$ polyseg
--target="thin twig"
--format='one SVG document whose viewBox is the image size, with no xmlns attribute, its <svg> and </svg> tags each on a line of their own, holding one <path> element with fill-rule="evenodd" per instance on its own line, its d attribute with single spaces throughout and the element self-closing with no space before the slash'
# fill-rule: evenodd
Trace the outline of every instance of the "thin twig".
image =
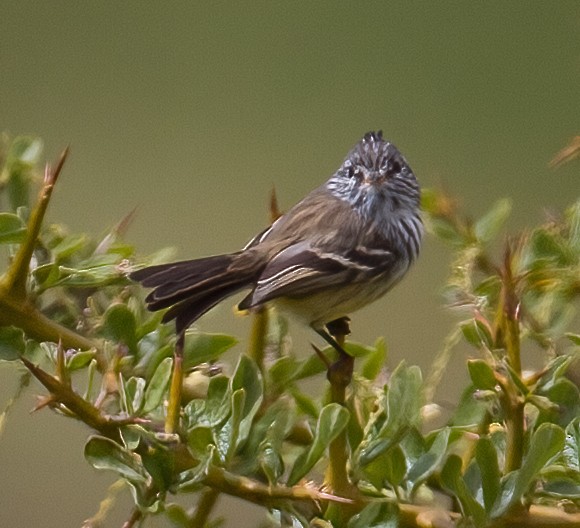
<svg viewBox="0 0 580 528">
<path fill-rule="evenodd" d="M 183 353 L 185 336 L 185 332 L 180 332 L 177 337 L 175 346 L 172 373 L 169 396 L 167 414 L 165 422 L 165 433 L 169 434 L 173 434 L 178 431 L 181 411 L 181 399 L 183 387 Z"/>
</svg>

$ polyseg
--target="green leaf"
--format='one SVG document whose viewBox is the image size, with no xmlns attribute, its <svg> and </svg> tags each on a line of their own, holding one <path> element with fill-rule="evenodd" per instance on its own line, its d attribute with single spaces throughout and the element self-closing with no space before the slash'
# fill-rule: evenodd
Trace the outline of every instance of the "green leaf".
<svg viewBox="0 0 580 528">
<path fill-rule="evenodd" d="M 284 472 L 284 464 L 283 459 L 279 451 L 275 449 L 271 442 L 266 439 L 259 447 L 258 456 L 258 461 L 260 468 L 266 477 L 270 485 L 274 485 L 277 484 L 279 478 Z"/>
<path fill-rule="evenodd" d="M 241 388 L 233 391 L 231 399 L 232 399 L 230 421 L 229 419 L 228 428 L 229 433 L 228 446 L 224 445 L 226 451 L 224 455 L 224 459 L 226 463 L 229 463 L 234 455 L 239 444 L 241 423 L 244 416 L 244 408 L 246 400 L 246 390 Z"/>
<path fill-rule="evenodd" d="M 480 424 L 489 408 L 489 402 L 474 397 L 475 387 L 471 384 L 462 392 L 459 403 L 449 423 L 452 426 L 467 426 L 471 424 Z"/>
<path fill-rule="evenodd" d="M 268 369 L 268 376 L 272 384 L 276 387 L 286 387 L 296 378 L 296 374 L 299 372 L 301 365 L 293 356 L 282 356 L 274 361 Z"/>
<path fill-rule="evenodd" d="M 187 440 L 188 445 L 194 457 L 198 458 L 208 452 L 208 447 L 211 445 L 215 445 L 215 441 L 211 427 L 203 426 L 196 426 L 188 431 Z"/>
<path fill-rule="evenodd" d="M 493 370 L 485 360 L 480 359 L 468 360 L 468 368 L 471 379 L 476 389 L 483 390 L 495 390 L 497 383 Z"/>
<path fill-rule="evenodd" d="M 85 457 L 92 466 L 97 469 L 104 469 L 113 471 L 130 481 L 141 483 L 146 483 L 148 479 L 147 473 L 138 456 L 120 446 L 112 440 L 101 436 L 91 436 L 85 446 Z"/>
<path fill-rule="evenodd" d="M 269 404 L 257 421 L 255 421 L 252 427 L 250 436 L 247 443 L 244 447 L 245 453 L 254 453 L 267 444 L 277 451 L 281 452 L 284 448 L 283 443 L 286 437 L 296 423 L 296 416 L 295 407 L 289 398 L 279 398 Z M 312 436 L 310 436 L 310 443 L 312 440 Z"/>
<path fill-rule="evenodd" d="M 17 136 L 12 142 L 8 153 L 6 157 L 9 168 L 18 163 L 26 166 L 32 168 L 37 164 L 43 148 L 43 144 L 42 140 L 36 137 L 28 136 Z"/>
<path fill-rule="evenodd" d="M 179 528 L 189 528 L 192 524 L 192 520 L 183 507 L 175 503 L 170 503 L 165 505 L 165 513 L 168 518 L 174 527 Z"/>
<path fill-rule="evenodd" d="M 359 513 L 351 518 L 346 528 L 399 528 L 399 522 L 398 507 L 394 504 L 387 502 L 375 501 L 377 502 L 371 502 Z"/>
<path fill-rule="evenodd" d="M 133 451 L 137 449 L 140 443 L 142 437 L 147 438 L 151 434 L 146 430 L 142 426 L 134 424 L 130 424 L 125 426 L 124 426 L 119 430 L 121 438 L 126 449 L 130 451 Z"/>
<path fill-rule="evenodd" d="M 497 201 L 488 212 L 475 223 L 474 230 L 477 239 L 483 242 L 488 242 L 492 240 L 502 228 L 511 212 L 511 200 L 503 198 Z"/>
<path fill-rule="evenodd" d="M 69 371 L 74 371 L 79 370 L 85 368 L 95 357 L 97 353 L 93 350 L 89 351 L 74 352 L 67 360 L 66 366 Z"/>
<path fill-rule="evenodd" d="M 401 439 L 407 429 L 419 423 L 420 417 L 422 378 L 420 369 L 415 366 L 407 367 L 403 361 L 394 370 L 381 402 L 383 412 L 376 412 L 373 420 L 367 427 L 368 433 L 361 443 L 357 451 L 360 464 L 363 466 L 369 463 L 376 457 L 387 450 Z"/>
<path fill-rule="evenodd" d="M 235 372 L 230 381 L 230 389 L 232 393 L 240 389 L 244 389 L 245 397 L 242 412 L 242 419 L 239 428 L 239 436 L 238 443 L 240 445 L 247 439 L 254 417 L 262 402 L 263 396 L 263 387 L 262 380 L 259 368 L 253 360 L 245 355 L 241 355 L 239 359 Z"/>
<path fill-rule="evenodd" d="M 132 353 L 136 353 L 137 349 L 136 324 L 135 316 L 131 310 L 125 304 L 117 303 L 110 306 L 105 312 L 104 317 L 103 331 L 106 337 L 116 342 L 120 342 L 126 345 Z"/>
<path fill-rule="evenodd" d="M 560 407 L 555 403 L 548 398 L 547 397 L 535 394 L 531 394 L 526 397 L 525 401 L 530 404 L 534 406 L 541 411 L 549 413 L 558 413 Z"/>
<path fill-rule="evenodd" d="M 555 456 L 564 448 L 565 440 L 565 433 L 561 428 L 553 424 L 543 423 L 532 435 L 528 452 L 521 468 L 509 474 L 502 483 L 501 493 L 492 511 L 492 516 L 496 518 L 500 517 L 508 511 L 514 505 L 520 502 L 533 483 L 539 476 L 540 470 Z"/>
<path fill-rule="evenodd" d="M 351 356 L 355 358 L 367 357 L 375 352 L 375 348 L 359 343 L 352 341 L 346 341 L 344 346 L 344 350 Z"/>
<path fill-rule="evenodd" d="M 577 418 L 570 423 L 566 428 L 565 434 L 566 432 L 565 444 L 563 452 L 563 458 L 567 467 L 580 474 L 580 418 Z"/>
<path fill-rule="evenodd" d="M 457 455 L 450 455 L 442 468 L 440 477 L 443 485 L 455 495 L 460 502 L 464 515 L 472 519 L 475 527 L 483 527 L 486 523 L 486 514 L 483 508 L 472 495 L 467 486 L 461 472 L 462 468 L 462 459 Z"/>
<path fill-rule="evenodd" d="M 313 442 L 310 447 L 297 458 L 288 479 L 288 485 L 294 485 L 315 465 L 322 456 L 328 446 L 347 425 L 350 415 L 347 409 L 336 403 L 332 403 L 325 406 L 321 411 L 317 424 Z"/>
<path fill-rule="evenodd" d="M 25 346 L 24 334 L 21 329 L 11 326 L 6 326 L 4 327 L 0 327 L 0 362 L 5 361 L 13 361 L 19 359 L 24 354 Z"/>
<path fill-rule="evenodd" d="M 572 501 L 577 503 L 580 499 L 580 484 L 572 479 L 568 478 L 563 478 L 561 479 L 547 482 L 543 485 L 542 494 L 555 499 L 555 500 L 562 501 L 562 504 L 568 504 Z"/>
<path fill-rule="evenodd" d="M 30 184 L 36 164 L 42 151 L 42 142 L 40 139 L 26 136 L 21 136 L 14 139 L 6 156 L 6 173 L 8 177 L 6 183 L 7 191 L 10 208 L 15 212 L 19 207 L 28 206 L 28 197 L 30 189 Z"/>
<path fill-rule="evenodd" d="M 55 258 L 61 261 L 80 251 L 84 247 L 86 246 L 89 240 L 86 234 L 73 234 L 65 237 L 61 240 L 53 247 L 51 249 Z"/>
<path fill-rule="evenodd" d="M 139 412 L 143 403 L 146 383 L 145 379 L 140 377 L 132 377 L 125 381 L 121 378 L 123 380 L 121 384 L 123 388 L 123 392 L 125 396 L 125 404 L 126 412 L 130 415 L 132 415 Z"/>
<path fill-rule="evenodd" d="M 313 399 L 294 387 L 290 387 L 289 392 L 294 399 L 299 410 L 305 414 L 310 416 L 315 419 L 318 418 L 320 410 L 317 404 Z"/>
<path fill-rule="evenodd" d="M 427 452 L 420 456 L 410 469 L 407 475 L 407 479 L 411 485 L 413 492 L 440 468 L 446 453 L 450 440 L 451 435 L 454 431 L 451 427 L 446 427 L 437 433 Z"/>
<path fill-rule="evenodd" d="M 396 444 L 390 449 L 380 454 L 364 467 L 364 475 L 373 486 L 378 490 L 385 488 L 387 483 L 392 487 L 396 487 L 401 484 L 407 471 L 407 463 L 405 455 L 400 445 Z"/>
<path fill-rule="evenodd" d="M 530 392 L 530 390 L 521 378 L 521 374 L 515 371 L 509 363 L 506 358 L 504 358 L 503 365 L 507 371 L 510 378 L 517 387 L 523 396 L 527 396 Z"/>
<path fill-rule="evenodd" d="M 176 490 L 185 493 L 198 490 L 199 486 L 207 475 L 209 469 L 216 456 L 216 449 L 215 445 L 208 445 L 206 452 L 201 456 L 198 464 L 194 467 L 180 473 L 178 479 L 177 485 L 175 486 Z"/>
<path fill-rule="evenodd" d="M 430 220 L 431 227 L 434 233 L 438 238 L 447 243 L 452 247 L 458 249 L 464 247 L 468 242 L 462 233 L 458 232 L 457 228 L 450 222 L 447 219 L 431 217 Z"/>
<path fill-rule="evenodd" d="M 71 287 L 90 288 L 104 287 L 110 284 L 119 283 L 126 283 L 127 280 L 119 268 L 118 263 L 113 264 L 96 266 L 91 268 L 71 268 L 63 266 L 59 266 L 59 280 L 50 283 L 50 287 L 59 286 Z M 118 256 L 114 260 L 120 260 Z M 48 284 L 43 286 L 48 288 Z"/>
<path fill-rule="evenodd" d="M 296 373 L 294 378 L 297 380 L 308 378 L 319 374 L 326 371 L 327 368 L 321 359 L 317 354 L 310 354 L 300 365 L 300 367 Z M 327 347 L 322 351 L 331 363 L 338 358 L 337 352 L 331 347 Z"/>
<path fill-rule="evenodd" d="M 544 393 L 552 388 L 557 381 L 564 376 L 567 370 L 573 362 L 574 357 L 570 355 L 561 355 L 549 360 L 544 369 L 544 372 L 537 384 L 539 393 Z"/>
<path fill-rule="evenodd" d="M 26 237 L 26 227 L 24 223 L 17 215 L 9 213 L 0 213 L 0 244 L 14 244 L 23 242 Z"/>
<path fill-rule="evenodd" d="M 543 259 L 547 261 L 554 261 L 562 265 L 568 265 L 569 261 L 567 248 L 563 244 L 563 242 L 559 235 L 553 232 L 542 229 L 536 229 L 532 235 L 531 246 L 537 263 Z"/>
<path fill-rule="evenodd" d="M 566 210 L 566 218 L 569 224 L 569 236 L 568 238 L 570 247 L 576 251 L 580 251 L 580 200 L 579 200 Z"/>
<path fill-rule="evenodd" d="M 375 352 L 375 347 L 353 341 L 349 341 L 347 340 L 344 345 L 344 349 L 351 357 L 358 358 L 363 358 L 367 357 Z M 327 346 L 322 350 L 325 355 L 330 358 L 335 357 L 336 350 L 331 346 Z"/>
<path fill-rule="evenodd" d="M 184 409 L 189 427 L 204 426 L 213 428 L 220 427 L 227 419 L 231 411 L 231 391 L 229 387 L 229 381 L 227 377 L 221 375 L 210 378 L 206 400 L 199 399 L 190 401 Z"/>
<path fill-rule="evenodd" d="M 166 491 L 172 483 L 175 458 L 172 453 L 167 447 L 157 443 L 151 443 L 146 450 L 141 453 L 142 462 L 147 472 L 151 477 L 156 488 L 162 491 Z"/>
<path fill-rule="evenodd" d="M 234 346 L 238 342 L 235 338 L 231 336 L 223 334 L 216 334 L 193 331 L 186 334 L 184 353 L 184 370 L 187 371 L 194 367 L 203 363 L 211 362 L 220 357 L 226 351 Z"/>
<path fill-rule="evenodd" d="M 489 349 L 493 349 L 493 340 L 488 326 L 484 322 L 477 319 L 472 319 L 461 324 L 461 330 L 464 337 L 469 343 L 478 349 L 480 349 L 484 346 Z"/>
<path fill-rule="evenodd" d="M 158 408 L 162 401 L 168 386 L 171 375 L 173 360 L 172 358 L 165 358 L 160 364 L 147 386 L 145 391 L 143 411 L 146 414 Z"/>
<path fill-rule="evenodd" d="M 414 491 L 440 468 L 445 456 L 451 432 L 451 428 L 446 427 L 437 434 L 428 451 L 421 456 L 419 458 L 408 471 L 407 479 L 412 486 L 412 490 Z"/>
<path fill-rule="evenodd" d="M 173 343 L 168 343 L 169 337 L 165 335 L 165 327 L 160 327 L 159 329 L 144 336 L 138 343 L 138 350 L 136 356 L 136 364 L 132 373 L 146 379 L 150 379 L 162 360 L 167 357 L 172 357 L 174 349 Z"/>
<path fill-rule="evenodd" d="M 227 457 L 231 447 L 231 438 L 235 435 L 239 437 L 239 428 L 237 434 L 232 432 L 232 421 L 228 420 L 220 429 L 215 430 L 215 434 L 214 434 L 216 449 L 215 453 L 219 461 L 219 465 L 223 466 L 226 462 Z"/>
<path fill-rule="evenodd" d="M 424 437 L 417 428 L 411 427 L 402 439 L 398 445 L 402 450 L 405 456 L 407 468 L 412 467 L 417 461 L 427 450 L 427 443 Z"/>
<path fill-rule="evenodd" d="M 540 408 L 540 413 L 537 419 L 537 423 L 550 422 L 556 423 L 563 427 L 568 424 L 580 414 L 580 391 L 577 385 L 567 378 L 561 377 L 546 389 L 538 390 L 540 396 L 547 398 L 547 404 Z"/>
<path fill-rule="evenodd" d="M 378 338 L 373 349 L 365 359 L 361 371 L 361 375 L 367 379 L 372 381 L 375 380 L 385 366 L 387 354 L 386 344 L 384 338 Z"/>
<path fill-rule="evenodd" d="M 486 511 L 490 512 L 500 492 L 500 481 L 501 475 L 499 467 L 498 459 L 496 450 L 490 438 L 482 436 L 478 441 L 476 445 L 476 460 L 480 470 L 484 503 Z"/>
<path fill-rule="evenodd" d="M 97 370 L 97 359 L 92 359 L 87 368 L 86 379 L 87 380 L 85 390 L 83 395 L 83 399 L 86 400 L 92 401 L 92 396 L 95 377 L 95 373 Z"/>
<path fill-rule="evenodd" d="M 580 334 L 569 333 L 565 333 L 565 336 L 574 344 L 580 346 Z"/>
</svg>

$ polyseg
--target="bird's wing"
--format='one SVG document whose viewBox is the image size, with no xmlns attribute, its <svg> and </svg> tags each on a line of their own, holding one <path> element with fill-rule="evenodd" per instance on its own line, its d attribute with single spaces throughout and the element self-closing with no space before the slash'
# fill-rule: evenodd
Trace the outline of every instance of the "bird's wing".
<svg viewBox="0 0 580 528">
<path fill-rule="evenodd" d="M 273 257 L 264 269 L 257 281 L 255 289 L 239 305 L 241 309 L 247 309 L 281 296 L 298 297 L 307 296 L 328 288 L 360 281 L 366 281 L 390 269 L 395 261 L 394 254 L 387 249 L 367 249 L 359 246 L 339 253 L 332 252 L 327 249 L 313 246 L 303 241 L 286 248 Z"/>
</svg>

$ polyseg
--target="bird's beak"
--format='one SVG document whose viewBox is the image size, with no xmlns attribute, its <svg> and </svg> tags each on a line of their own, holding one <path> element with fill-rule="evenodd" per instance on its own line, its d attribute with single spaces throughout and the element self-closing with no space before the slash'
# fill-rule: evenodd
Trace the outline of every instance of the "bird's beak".
<svg viewBox="0 0 580 528">
<path fill-rule="evenodd" d="M 370 172 L 366 174 L 364 180 L 363 180 L 366 185 L 373 186 L 380 186 L 383 182 L 385 178 L 385 177 L 378 172 L 372 171 L 370 171 Z"/>
</svg>

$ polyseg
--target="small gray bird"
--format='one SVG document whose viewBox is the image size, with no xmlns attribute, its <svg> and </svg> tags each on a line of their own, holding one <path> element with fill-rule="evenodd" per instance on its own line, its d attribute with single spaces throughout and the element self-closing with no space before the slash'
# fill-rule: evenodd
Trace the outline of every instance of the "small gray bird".
<svg viewBox="0 0 580 528">
<path fill-rule="evenodd" d="M 256 308 L 270 302 L 304 322 L 326 338 L 325 325 L 361 308 L 382 296 L 401 279 L 418 256 L 423 233 L 423 227 L 419 211 L 420 189 L 414 174 L 405 159 L 393 144 L 383 139 L 380 131 L 366 133 L 349 153 L 339 168 L 326 183 L 314 190 L 266 229 L 255 237 L 241 250 L 233 253 L 148 267 L 131 273 L 130 278 L 154 289 L 145 299 L 151 311 L 169 308 L 162 318 L 164 322 L 175 319 L 177 334 L 181 333 L 203 314 L 225 298 L 243 289 L 251 290 L 239 304 L 241 310 Z"/>
</svg>

